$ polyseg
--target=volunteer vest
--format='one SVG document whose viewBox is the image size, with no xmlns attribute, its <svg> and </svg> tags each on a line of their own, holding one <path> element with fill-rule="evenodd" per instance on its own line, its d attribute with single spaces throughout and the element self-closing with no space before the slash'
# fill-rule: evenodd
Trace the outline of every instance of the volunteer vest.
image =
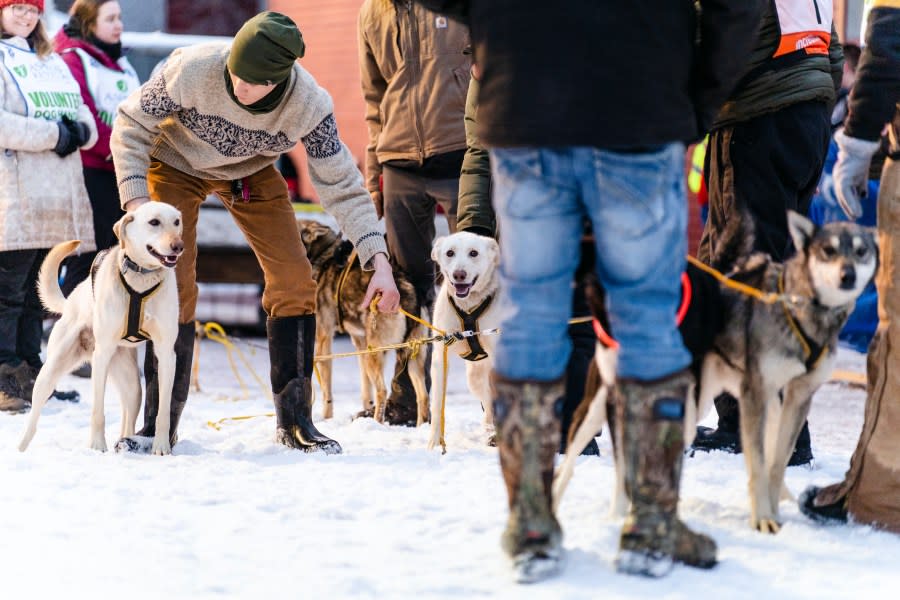
<svg viewBox="0 0 900 600">
<path fill-rule="evenodd" d="M 113 123 L 118 105 L 132 92 L 141 86 L 138 76 L 126 57 L 121 57 L 117 62 L 122 71 L 112 69 L 105 65 L 81 48 L 70 48 L 63 52 L 74 52 L 79 56 L 84 68 L 86 84 L 89 92 L 94 101 L 100 120 L 111 127 Z"/>
<path fill-rule="evenodd" d="M 79 107 L 83 104 L 79 86 L 61 57 L 54 53 L 42 59 L 36 53 L 2 41 L 0 47 L 2 54 L 2 63 L 14 81 L 26 105 L 25 116 L 53 121 L 57 121 L 64 115 L 76 120 Z"/>
<path fill-rule="evenodd" d="M 795 53 L 802 53 L 806 55 L 828 55 L 831 34 L 833 14 L 833 0 L 775 0 L 775 4 L 781 33 L 778 45 L 772 57 L 777 58 Z"/>
</svg>

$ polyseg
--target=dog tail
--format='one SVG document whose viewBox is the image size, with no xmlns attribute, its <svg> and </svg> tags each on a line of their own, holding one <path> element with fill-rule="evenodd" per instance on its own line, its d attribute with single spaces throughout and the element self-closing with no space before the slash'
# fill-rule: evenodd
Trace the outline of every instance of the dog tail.
<svg viewBox="0 0 900 600">
<path fill-rule="evenodd" d="M 47 310 L 56 314 L 61 314 L 66 300 L 59 285 L 59 269 L 63 259 L 70 255 L 81 244 L 81 240 L 73 240 L 58 244 L 51 249 L 42 264 L 38 278 L 38 292 L 42 303 Z"/>
</svg>

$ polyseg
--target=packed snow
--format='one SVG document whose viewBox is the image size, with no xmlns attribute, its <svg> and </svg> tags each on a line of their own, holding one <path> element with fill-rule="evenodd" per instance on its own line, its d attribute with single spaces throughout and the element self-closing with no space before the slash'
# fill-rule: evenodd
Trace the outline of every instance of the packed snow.
<svg viewBox="0 0 900 600">
<path fill-rule="evenodd" d="M 319 428 L 343 444 L 343 455 L 304 454 L 273 444 L 274 419 L 267 393 L 268 361 L 264 338 L 232 338 L 233 349 L 207 338 L 200 341 L 198 390 L 191 393 L 172 457 L 100 454 L 87 448 L 91 400 L 89 380 L 67 375 L 57 388 L 80 390 L 80 404 L 52 400 L 44 410 L 35 439 L 26 454 L 16 450 L 26 416 L 0 415 L 0 468 L 4 474 L 0 495 L 0 557 L 3 597 L 10 598 L 296 598 L 730 598 L 896 598 L 900 537 L 864 526 L 821 526 L 808 521 L 791 502 L 781 503 L 784 527 L 779 535 L 764 535 L 749 529 L 744 457 L 715 453 L 685 458 L 680 511 L 690 525 L 712 535 L 719 544 L 720 565 L 708 572 L 678 566 L 667 578 L 650 580 L 616 574 L 612 566 L 621 522 L 607 515 L 614 476 L 608 434 L 599 437 L 602 457 L 581 457 L 560 510 L 568 561 L 562 576 L 527 588 L 513 583 L 498 541 L 508 512 L 495 449 L 484 445 L 480 407 L 465 387 L 462 362 L 452 359 L 447 412 L 447 454 L 426 450 L 429 428 L 394 427 L 351 418 L 360 409 L 358 371 L 355 358 L 335 360 L 335 418 L 322 422 L 320 405 L 313 408 Z M 864 390 L 831 382 L 817 393 L 810 418 L 816 467 L 788 468 L 787 485 L 796 495 L 810 483 L 825 484 L 842 479 L 862 424 Z M 111 448 L 121 427 L 119 401 L 111 396 L 106 402 L 107 440 Z M 842 348 L 839 368 L 863 373 L 865 356 Z M 334 352 L 351 351 L 349 339 L 340 337 Z"/>
</svg>

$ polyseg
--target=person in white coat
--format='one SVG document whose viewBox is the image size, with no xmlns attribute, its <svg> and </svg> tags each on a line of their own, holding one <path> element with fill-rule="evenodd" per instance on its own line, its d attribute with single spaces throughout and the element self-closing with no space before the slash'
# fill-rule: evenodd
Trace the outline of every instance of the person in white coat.
<svg viewBox="0 0 900 600">
<path fill-rule="evenodd" d="M 41 364 L 40 356 L 43 312 L 36 290 L 36 275 L 47 250 L 58 242 L 81 238 L 83 251 L 94 249 L 94 238 L 91 210 L 83 179 L 81 158 L 76 150 L 93 146 L 97 137 L 96 125 L 80 94 L 79 86 L 60 57 L 56 55 L 40 19 L 44 6 L 43 0 L 0 0 L 0 167 L 0 411 L 23 412 L 30 407 L 31 388 Z"/>
</svg>

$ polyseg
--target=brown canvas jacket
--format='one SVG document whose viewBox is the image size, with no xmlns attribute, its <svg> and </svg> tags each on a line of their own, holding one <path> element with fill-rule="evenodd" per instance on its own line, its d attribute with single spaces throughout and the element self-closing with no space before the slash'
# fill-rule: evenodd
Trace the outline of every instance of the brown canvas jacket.
<svg viewBox="0 0 900 600">
<path fill-rule="evenodd" d="M 433 12 L 415 3 L 386 0 L 366 0 L 360 10 L 358 24 L 360 69 L 362 89 L 366 104 L 366 118 L 369 134 L 366 162 L 366 185 L 370 192 L 378 191 L 382 163 L 392 160 L 408 160 L 420 163 L 430 156 L 466 148 L 466 141 L 463 120 L 471 59 L 464 51 L 470 44 L 468 28 L 444 15 Z"/>
</svg>

